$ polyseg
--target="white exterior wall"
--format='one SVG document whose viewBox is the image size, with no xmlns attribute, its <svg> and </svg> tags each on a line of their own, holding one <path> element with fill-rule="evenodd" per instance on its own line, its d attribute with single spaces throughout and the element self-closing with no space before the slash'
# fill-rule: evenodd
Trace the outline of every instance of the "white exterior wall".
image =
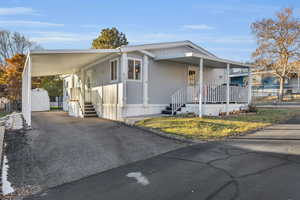
<svg viewBox="0 0 300 200">
<path fill-rule="evenodd" d="M 187 46 L 183 46 L 179 47 L 176 47 L 160 49 L 150 50 L 148 51 L 154 54 L 159 57 L 164 56 L 169 56 L 182 55 L 185 53 L 189 53 L 191 52 L 206 55 L 197 50 Z"/>
<path fill-rule="evenodd" d="M 71 80 L 72 82 L 71 76 L 67 76 L 63 78 L 63 109 L 64 111 L 68 111 L 68 106 L 70 95 L 70 87 L 72 83 Z"/>
<path fill-rule="evenodd" d="M 83 73 L 79 72 L 73 75 L 68 86 L 75 87 L 79 85 L 84 89 L 82 81 L 84 79 L 81 74 L 86 74 L 88 70 L 92 76 L 92 102 L 99 116 L 110 119 L 119 120 L 125 117 L 154 114 L 159 114 L 171 101 L 172 94 L 178 90 L 188 85 L 188 70 L 191 65 L 174 62 L 162 61 L 156 61 L 150 57 L 148 59 L 149 66 L 148 71 L 148 76 L 147 87 L 144 87 L 144 64 L 143 62 L 144 54 L 137 52 L 126 53 L 128 58 L 136 58 L 142 60 L 142 80 L 138 81 L 127 80 L 127 69 L 125 73 L 124 85 L 121 75 L 123 76 L 121 66 L 121 56 L 114 57 L 109 58 L 86 69 Z M 222 84 L 226 82 L 226 70 L 222 69 L 212 68 L 204 65 L 204 83 Z M 157 56 L 171 56 L 191 52 L 200 53 L 196 50 L 188 47 L 178 47 L 174 48 L 150 50 L 148 51 Z M 110 60 L 118 58 L 118 80 L 114 82 L 110 81 Z M 225 104 L 223 105 L 204 105 L 204 114 L 209 115 L 215 115 L 221 110 L 225 110 Z M 73 103 L 69 103 L 67 107 L 72 116 L 80 116 L 80 112 L 76 113 L 76 109 L 81 109 Z M 199 65 L 192 66 L 196 69 L 196 80 L 199 80 Z M 148 96 L 146 105 L 144 100 L 145 88 Z M 239 106 L 229 106 L 233 109 Z"/>
</svg>

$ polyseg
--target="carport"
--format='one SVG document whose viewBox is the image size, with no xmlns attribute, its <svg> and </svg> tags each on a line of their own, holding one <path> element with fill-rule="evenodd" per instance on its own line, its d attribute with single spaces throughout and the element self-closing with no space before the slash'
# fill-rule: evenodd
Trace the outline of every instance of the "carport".
<svg viewBox="0 0 300 200">
<path fill-rule="evenodd" d="M 22 76 L 22 113 L 26 122 L 28 126 L 31 126 L 31 78 L 34 77 L 69 74 L 78 71 L 82 71 L 90 65 L 111 55 L 120 53 L 120 49 L 99 49 L 97 50 L 91 49 L 87 50 L 53 50 L 31 51 L 28 52 Z"/>
</svg>

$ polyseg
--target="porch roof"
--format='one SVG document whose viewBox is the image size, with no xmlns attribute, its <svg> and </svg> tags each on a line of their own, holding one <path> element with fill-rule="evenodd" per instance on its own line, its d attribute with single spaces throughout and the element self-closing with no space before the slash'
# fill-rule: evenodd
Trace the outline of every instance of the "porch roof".
<svg viewBox="0 0 300 200">
<path fill-rule="evenodd" d="M 73 73 L 83 67 L 96 62 L 98 60 L 107 56 L 120 53 L 120 49 L 98 49 L 96 50 L 92 49 L 87 50 L 52 50 L 32 51 L 29 53 L 31 62 L 31 77 L 41 76 L 45 76 L 66 74 Z"/>
<path fill-rule="evenodd" d="M 190 53 L 186 53 L 175 55 L 168 56 L 156 57 L 155 60 L 159 60 L 172 61 L 182 63 L 190 64 L 195 65 L 199 65 L 199 62 L 200 58 L 203 58 L 203 62 L 204 66 L 208 67 L 219 68 L 226 68 L 228 63 L 229 65 L 230 63 L 230 68 L 248 68 L 252 67 L 251 65 L 234 61 L 229 60 L 215 57 L 206 56 L 204 55 L 191 52 Z"/>
</svg>

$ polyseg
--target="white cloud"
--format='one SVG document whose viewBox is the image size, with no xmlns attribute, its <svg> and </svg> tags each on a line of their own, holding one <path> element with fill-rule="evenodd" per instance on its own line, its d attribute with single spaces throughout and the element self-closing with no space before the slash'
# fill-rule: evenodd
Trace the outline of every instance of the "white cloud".
<svg viewBox="0 0 300 200">
<path fill-rule="evenodd" d="M 11 8 L 0 8 L 0 15 L 21 15 L 30 14 L 34 14 L 35 12 L 32 8 L 22 7 L 13 7 Z"/>
<path fill-rule="evenodd" d="M 93 38 L 95 38 L 97 34 L 91 33 L 92 34 L 78 33 L 61 32 L 41 31 L 37 31 L 35 32 L 30 32 L 31 38 L 31 40 L 36 42 L 40 44 L 47 43 L 53 43 L 62 42 L 67 43 L 72 42 L 91 41 L 92 41 Z"/>
<path fill-rule="evenodd" d="M 184 25 L 183 27 L 184 29 L 199 30 L 210 30 L 215 28 L 210 26 L 209 26 L 205 24 L 197 24 L 199 25 L 193 24 L 195 25 Z"/>
<path fill-rule="evenodd" d="M 15 26 L 28 27 L 61 27 L 65 25 L 63 24 L 52 23 L 46 22 L 36 21 L 32 21 L 16 20 L 0 20 L 0 26 L 12 26 L 17 27 Z"/>
</svg>

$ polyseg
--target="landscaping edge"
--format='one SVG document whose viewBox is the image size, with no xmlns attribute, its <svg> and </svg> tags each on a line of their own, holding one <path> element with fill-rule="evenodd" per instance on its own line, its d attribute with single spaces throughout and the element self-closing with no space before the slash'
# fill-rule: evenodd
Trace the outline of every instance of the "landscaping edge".
<svg viewBox="0 0 300 200">
<path fill-rule="evenodd" d="M 253 134 L 258 131 L 261 131 L 267 128 L 276 124 L 283 123 L 291 119 L 297 115 L 293 115 L 295 116 L 291 116 L 288 118 L 272 124 L 262 127 L 261 127 L 251 130 L 241 133 L 236 134 L 222 138 L 212 139 L 203 139 L 187 138 L 183 136 L 169 133 L 161 131 L 157 129 L 149 128 L 144 127 L 133 124 L 130 124 L 125 122 L 121 122 L 122 124 L 140 129 L 162 137 L 179 141 L 192 144 L 199 143 L 203 143 L 213 141 L 219 141 L 231 139 L 236 139 L 239 137 L 251 134 Z"/>
</svg>

